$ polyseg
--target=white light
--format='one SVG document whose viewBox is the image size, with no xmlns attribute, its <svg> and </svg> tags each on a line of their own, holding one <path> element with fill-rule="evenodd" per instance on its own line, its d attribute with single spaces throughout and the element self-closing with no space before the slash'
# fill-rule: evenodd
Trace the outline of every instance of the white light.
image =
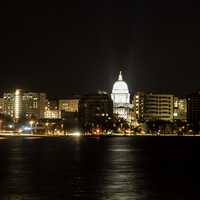
<svg viewBox="0 0 200 200">
<path fill-rule="evenodd" d="M 75 132 L 77 133 L 73 133 L 73 136 L 81 136 L 80 132 Z"/>
<path fill-rule="evenodd" d="M 8 125 L 9 128 L 13 128 L 15 126 L 12 125 Z"/>
<path fill-rule="evenodd" d="M 81 133 L 79 132 L 75 132 L 73 133 L 69 133 L 66 135 L 79 137 L 81 136 Z"/>
<path fill-rule="evenodd" d="M 25 131 L 29 131 L 33 129 L 30 127 L 23 127 L 24 132 Z"/>
<path fill-rule="evenodd" d="M 174 117 L 177 117 L 178 115 L 178 113 L 174 113 Z"/>
<path fill-rule="evenodd" d="M 18 88 L 15 93 L 15 95 L 19 95 L 20 94 L 20 90 Z"/>
<path fill-rule="evenodd" d="M 31 126 L 34 124 L 34 121 L 31 120 L 29 123 Z"/>
<path fill-rule="evenodd" d="M 24 131 L 21 129 L 22 128 L 18 129 L 18 133 L 22 133 Z"/>
</svg>

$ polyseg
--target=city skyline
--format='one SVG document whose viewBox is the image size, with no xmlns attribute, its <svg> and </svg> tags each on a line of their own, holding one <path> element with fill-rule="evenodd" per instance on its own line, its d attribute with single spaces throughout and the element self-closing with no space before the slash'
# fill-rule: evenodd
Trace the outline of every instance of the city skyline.
<svg viewBox="0 0 200 200">
<path fill-rule="evenodd" d="M 8 88 L 4 90 L 1 87 L 0 90 L 1 92 L 0 97 L 7 93 L 14 93 L 18 90 L 22 90 L 26 92 L 41 93 L 45 93 L 51 101 L 52 100 L 56 100 L 68 98 L 78 98 L 84 95 L 93 94 L 98 94 L 105 93 L 112 96 L 113 85 L 111 88 L 107 89 L 98 89 L 91 92 L 92 91 L 88 92 L 81 91 L 81 93 L 77 93 L 73 92 L 70 94 L 66 92 L 61 95 L 54 93 L 54 95 L 52 95 L 52 93 L 47 90 L 46 91 L 38 89 L 32 89 L 25 86 L 26 87 L 21 88 L 14 86 L 16 87 Z M 173 92 L 173 90 L 151 90 L 148 87 L 142 90 L 140 90 L 130 91 L 130 101 L 132 101 L 134 95 L 138 93 L 139 92 L 151 93 L 156 94 L 164 94 L 175 95 L 181 97 L 187 97 L 187 96 L 197 92 L 199 92 L 199 90 L 192 90 L 188 93 L 186 93 L 182 94 Z M 120 70 L 116 76 L 117 78 L 113 82 L 112 84 L 118 81 L 119 80 L 119 74 L 123 74 L 123 78 L 124 76 L 124 75 L 123 71 Z M 128 89 L 131 88 L 127 80 L 125 80 L 126 83 L 127 81 Z M 122 79 L 124 80 L 124 78 Z"/>
<path fill-rule="evenodd" d="M 199 171 L 200 121 L 200 15 L 198 1 L 154 0 L 68 0 L 66 1 L 2 1 L 0 8 L 0 115 L 0 200 L 12 199 L 57 200 L 91 199 L 96 200 L 122 200 L 126 199 L 157 200 L 198 199 L 200 175 Z"/>
<path fill-rule="evenodd" d="M 92 93 L 99 90 L 111 91 L 113 81 L 117 80 L 117 75 L 120 70 L 124 70 L 124 76 L 130 88 L 130 92 L 145 90 L 176 93 L 182 95 L 190 93 L 199 89 L 198 67 L 200 63 L 198 58 L 200 41 L 199 36 L 200 30 L 198 24 L 200 18 L 197 5 L 192 2 L 188 2 L 182 1 L 181 3 L 169 1 L 164 6 L 159 0 L 151 1 L 128 1 L 124 2 L 118 1 L 94 1 L 89 0 L 82 2 L 69 1 L 68 3 L 61 5 L 57 3 L 47 5 L 43 3 L 31 5 L 28 1 L 25 6 L 17 2 L 11 5 L 7 5 L 2 9 L 1 16 L 3 20 L 1 26 L 0 64 L 2 76 L 0 80 L 1 92 L 13 88 L 22 88 L 35 91 L 44 91 L 48 93 L 50 97 L 53 96 L 60 98 L 66 95 Z"/>
</svg>

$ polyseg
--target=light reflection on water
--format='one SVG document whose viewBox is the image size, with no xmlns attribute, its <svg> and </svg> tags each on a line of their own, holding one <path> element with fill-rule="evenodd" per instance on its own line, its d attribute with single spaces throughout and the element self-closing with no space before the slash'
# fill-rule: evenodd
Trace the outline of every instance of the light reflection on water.
<svg viewBox="0 0 200 200">
<path fill-rule="evenodd" d="M 144 179 L 141 177 L 144 175 L 135 169 L 135 164 L 137 161 L 135 156 L 134 155 L 135 150 L 133 148 L 131 149 L 129 145 L 125 144 L 115 145 L 116 144 L 110 146 L 112 147 L 108 150 L 108 158 L 109 166 L 106 171 L 104 178 L 104 185 L 103 192 L 104 190 L 104 195 L 102 199 L 124 199 L 128 200 L 135 199 L 140 199 L 144 198 L 145 194 L 144 192 L 141 192 L 141 188 L 145 187 L 144 186 Z"/>
<path fill-rule="evenodd" d="M 39 137 L 33 136 L 34 137 L 29 136 L 31 137 L 26 137 L 23 139 L 30 140 L 34 140 L 41 139 L 43 137 Z"/>
<path fill-rule="evenodd" d="M 65 138 L 61 137 L 49 138 L 38 138 L 34 139 L 25 137 L 8 137 L 8 140 L 0 140 L 0 200 L 56 200 L 69 199 L 106 200 L 127 200 L 131 199 L 142 200 L 151 200 L 186 199 L 184 198 L 192 199 L 199 194 L 199 179 L 200 177 L 198 164 L 200 140 L 192 138 L 164 138 L 154 137 L 150 138 L 146 137 L 142 138 L 104 138 L 100 139 L 90 138 Z"/>
<path fill-rule="evenodd" d="M 9 138 L 6 137 L 0 137 L 0 140 L 5 140 Z"/>
<path fill-rule="evenodd" d="M 131 152 L 136 151 L 138 150 L 132 149 L 110 149 L 107 151 L 118 152 Z"/>
</svg>

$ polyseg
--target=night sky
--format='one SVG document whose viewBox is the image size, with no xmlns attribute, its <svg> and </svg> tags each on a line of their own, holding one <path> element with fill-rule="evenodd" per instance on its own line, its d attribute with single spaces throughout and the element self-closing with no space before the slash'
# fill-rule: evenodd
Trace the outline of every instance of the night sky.
<svg viewBox="0 0 200 200">
<path fill-rule="evenodd" d="M 2 5 L 0 12 L 0 67 L 1 71 L 0 84 L 0 92 L 17 87 L 32 91 L 40 91 L 47 92 L 50 97 L 62 98 L 70 95 L 77 94 L 91 93 L 101 90 L 111 91 L 113 82 L 117 79 L 118 74 L 121 69 L 132 93 L 138 90 L 173 93 L 184 95 L 200 88 L 200 8 L 193 1 L 129 0 L 68 0 L 63 4 L 58 1 L 45 3 L 33 1 L 22 2 L 16 1 L 12 4 Z"/>
</svg>

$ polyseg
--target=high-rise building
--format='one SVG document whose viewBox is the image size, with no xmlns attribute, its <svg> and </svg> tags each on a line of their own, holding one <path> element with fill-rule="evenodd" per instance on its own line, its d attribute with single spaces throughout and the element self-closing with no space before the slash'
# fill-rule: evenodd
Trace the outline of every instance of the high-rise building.
<svg viewBox="0 0 200 200">
<path fill-rule="evenodd" d="M 114 83 L 112 91 L 111 97 L 113 101 L 113 113 L 117 115 L 118 117 L 123 118 L 127 120 L 128 120 L 130 105 L 130 95 L 127 83 L 124 81 L 123 80 L 122 73 L 121 70 L 117 81 Z"/>
<path fill-rule="evenodd" d="M 12 117 L 13 119 L 15 115 L 15 102 L 14 104 L 15 100 L 15 93 L 4 93 L 3 98 L 4 99 L 3 104 L 3 112 L 8 115 Z"/>
<path fill-rule="evenodd" d="M 39 93 L 25 92 L 22 90 L 18 89 L 14 92 L 10 93 L 4 93 L 4 105 L 3 107 L 4 113 L 10 115 L 16 121 L 17 121 L 21 118 L 25 119 L 29 119 L 34 118 L 39 119 L 44 118 L 44 114 L 45 108 L 47 102 L 46 95 L 45 93 Z"/>
<path fill-rule="evenodd" d="M 47 103 L 47 98 L 45 93 L 36 93 L 31 92 L 27 93 L 24 93 L 22 99 L 22 103 L 23 111 L 25 115 L 26 118 L 30 119 L 32 117 L 39 119 L 44 118 L 45 107 Z"/>
<path fill-rule="evenodd" d="M 82 97 L 81 98 L 79 104 L 79 116 L 80 122 L 82 126 L 85 126 L 89 124 L 95 124 L 97 119 L 101 117 L 108 117 L 106 118 L 112 117 L 113 111 L 113 103 L 109 95 L 107 94 L 96 94 L 92 95 L 85 95 Z"/>
<path fill-rule="evenodd" d="M 138 92 L 134 95 L 133 102 L 134 116 L 135 116 L 137 120 L 141 121 L 156 120 L 173 121 L 174 111 L 174 95 L 166 94 L 156 94 L 150 93 Z"/>
<path fill-rule="evenodd" d="M 22 105 L 23 104 L 22 101 L 23 91 L 19 89 L 18 88 L 15 92 L 14 97 L 14 116 L 15 120 L 16 120 L 18 121 L 22 116 L 24 112 Z"/>
<path fill-rule="evenodd" d="M 197 129 L 200 129 L 200 92 L 195 92 L 187 96 L 187 120 L 191 125 Z"/>
</svg>

